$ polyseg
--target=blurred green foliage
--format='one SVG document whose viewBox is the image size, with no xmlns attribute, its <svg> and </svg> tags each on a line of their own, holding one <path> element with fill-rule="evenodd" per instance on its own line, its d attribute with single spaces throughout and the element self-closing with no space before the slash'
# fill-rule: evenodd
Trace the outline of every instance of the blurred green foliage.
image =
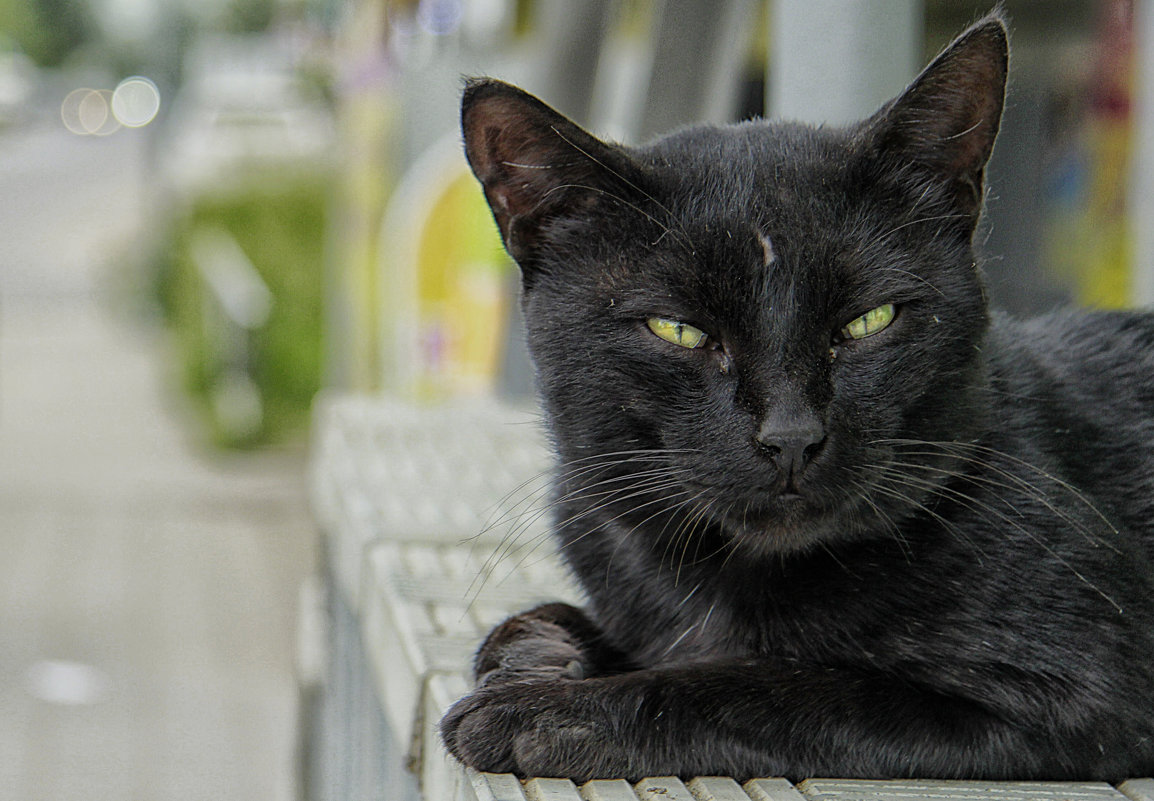
<svg viewBox="0 0 1154 801">
<path fill-rule="evenodd" d="M 284 440 L 306 429 L 312 400 L 321 385 L 324 236 L 329 189 L 327 180 L 314 174 L 291 174 L 275 176 L 197 199 L 174 221 L 168 255 L 160 272 L 159 297 L 177 346 L 183 383 L 207 423 L 211 442 L 222 447 L 247 448 Z M 213 307 L 217 304 L 192 257 L 192 243 L 197 231 L 221 228 L 233 237 L 270 291 L 273 299 L 267 323 L 250 332 L 226 331 Z M 261 414 L 255 426 L 239 428 L 221 412 L 216 398 L 231 371 L 236 371 L 236 336 L 244 336 L 243 368 L 259 394 Z"/>
<path fill-rule="evenodd" d="M 40 66 L 53 67 L 62 64 L 72 52 L 90 40 L 94 33 L 94 25 L 88 4 L 74 0 L 0 0 L 0 32 L 15 41 L 22 51 Z"/>
<path fill-rule="evenodd" d="M 275 0 L 231 0 L 227 7 L 225 18 L 225 29 L 235 33 L 254 33 L 266 30 L 274 20 L 277 7 Z"/>
</svg>

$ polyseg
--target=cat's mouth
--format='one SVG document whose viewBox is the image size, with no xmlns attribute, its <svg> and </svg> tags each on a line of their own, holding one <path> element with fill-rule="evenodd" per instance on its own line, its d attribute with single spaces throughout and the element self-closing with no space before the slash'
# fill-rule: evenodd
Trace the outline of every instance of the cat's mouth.
<svg viewBox="0 0 1154 801">
<path fill-rule="evenodd" d="M 801 492 L 793 489 L 788 489 L 781 492 L 777 498 L 778 502 L 787 506 L 798 503 L 804 503 L 806 499 Z"/>
<path fill-rule="evenodd" d="M 778 552 L 800 550 L 837 534 L 841 527 L 841 513 L 806 489 L 791 485 L 763 489 L 755 495 L 714 505 L 722 510 L 716 521 L 730 539 L 744 547 L 751 547 L 755 550 Z"/>
</svg>

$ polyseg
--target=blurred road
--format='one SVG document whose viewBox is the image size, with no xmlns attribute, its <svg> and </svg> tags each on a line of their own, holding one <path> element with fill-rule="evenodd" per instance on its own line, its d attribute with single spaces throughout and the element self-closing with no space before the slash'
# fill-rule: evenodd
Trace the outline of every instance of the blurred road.
<svg viewBox="0 0 1154 801">
<path fill-rule="evenodd" d="M 302 452 L 225 459 L 198 454 L 190 444 L 165 381 L 165 354 L 159 332 L 112 316 L 106 293 L 146 219 L 145 131 L 122 132 L 106 138 L 74 137 L 47 115 L 18 129 L 0 130 L 0 799 L 60 801 L 113 799 L 286 801 L 291 798 L 295 715 L 294 632 L 298 584 L 312 568 L 314 535 L 305 505 Z"/>
</svg>

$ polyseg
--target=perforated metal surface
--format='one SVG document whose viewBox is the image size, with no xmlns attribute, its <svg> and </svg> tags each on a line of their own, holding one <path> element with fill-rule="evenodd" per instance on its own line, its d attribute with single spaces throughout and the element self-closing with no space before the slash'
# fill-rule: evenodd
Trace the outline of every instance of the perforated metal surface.
<svg viewBox="0 0 1154 801">
<path fill-rule="evenodd" d="M 931 801 L 1125 801 L 1125 797 L 1108 784 L 1083 783 L 905 781 L 854 781 L 826 779 L 811 779 L 798 786 L 806 796 L 814 801 L 909 801 L 913 799 L 927 799 Z"/>
<path fill-rule="evenodd" d="M 685 782 L 673 777 L 654 777 L 633 784 L 620 780 L 597 780 L 578 786 L 566 780 L 550 779 L 531 779 L 522 783 L 512 776 L 468 772 L 470 801 L 634 801 L 835 801 L 876 801 L 924 799 L 931 801 L 1132 801 L 1126 795 L 1107 784 L 1077 783 L 1006 783 L 831 780 L 809 780 L 795 787 L 783 779 L 753 779 L 741 785 L 732 779 L 723 777 L 701 777 Z"/>
<path fill-rule="evenodd" d="M 438 720 L 447 704 L 467 691 L 467 678 L 473 655 L 486 632 L 511 614 L 547 600 L 577 600 L 575 592 L 555 561 L 540 556 L 506 568 L 492 546 L 461 548 L 402 542 L 380 541 L 369 552 L 361 609 L 364 641 L 385 711 L 395 730 L 417 739 L 433 737 L 429 747 L 440 748 L 432 730 L 425 731 L 422 699 L 432 676 L 455 677 L 458 690 L 435 715 Z M 423 740 L 413 747 L 421 753 L 429 753 Z"/>
<path fill-rule="evenodd" d="M 483 400 L 422 407 L 376 397 L 329 397 L 316 403 L 312 457 L 312 505 L 318 521 L 330 537 L 331 562 L 337 583 L 355 609 L 359 605 L 362 571 L 367 545 L 378 540 L 403 541 L 455 545 L 502 541 L 512 533 L 521 544 L 548 541 L 547 522 L 537 506 L 547 492 L 551 461 L 536 413 Z"/>
</svg>

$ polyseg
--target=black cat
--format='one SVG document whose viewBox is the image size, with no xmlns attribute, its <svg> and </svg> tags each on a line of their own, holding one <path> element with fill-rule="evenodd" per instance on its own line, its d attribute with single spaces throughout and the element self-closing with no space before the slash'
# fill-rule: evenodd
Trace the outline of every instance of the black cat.
<svg viewBox="0 0 1154 801">
<path fill-rule="evenodd" d="M 982 206 L 984 170 L 1001 119 L 1008 59 L 1005 25 L 996 12 L 967 30 L 901 95 L 865 122 L 843 129 L 760 122 L 686 129 L 639 149 L 602 143 L 518 88 L 486 79 L 469 83 L 462 106 L 467 155 L 523 277 L 523 304 L 540 390 L 560 461 L 555 480 L 556 538 L 589 601 L 584 610 L 556 603 L 515 616 L 492 632 L 476 657 L 477 688 L 448 712 L 441 729 L 450 753 L 477 769 L 574 778 L 679 775 L 1115 779 L 1154 773 L 1154 315 L 1134 313 L 1066 313 L 1024 322 L 989 315 L 971 241 Z"/>
</svg>

